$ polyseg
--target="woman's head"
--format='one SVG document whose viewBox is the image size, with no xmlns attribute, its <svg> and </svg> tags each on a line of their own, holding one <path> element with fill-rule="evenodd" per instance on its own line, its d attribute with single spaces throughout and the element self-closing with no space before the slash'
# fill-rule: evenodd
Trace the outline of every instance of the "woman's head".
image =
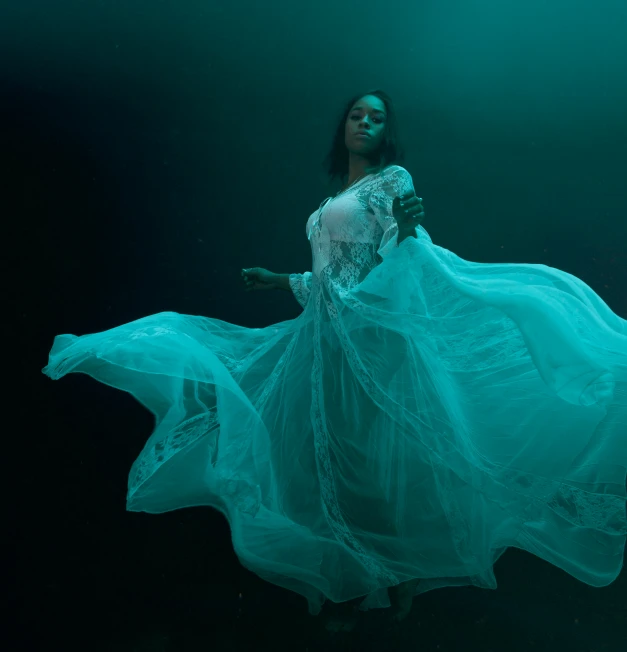
<svg viewBox="0 0 627 652">
<path fill-rule="evenodd" d="M 349 165 L 350 154 L 366 157 L 371 164 L 372 172 L 394 163 L 402 163 L 404 156 L 398 140 L 396 114 L 391 98 L 380 89 L 355 96 L 348 101 L 344 108 L 336 130 L 332 145 L 324 163 L 331 180 L 338 177 L 342 179 L 348 175 Z M 368 136 L 360 137 L 358 132 L 366 132 Z"/>
</svg>

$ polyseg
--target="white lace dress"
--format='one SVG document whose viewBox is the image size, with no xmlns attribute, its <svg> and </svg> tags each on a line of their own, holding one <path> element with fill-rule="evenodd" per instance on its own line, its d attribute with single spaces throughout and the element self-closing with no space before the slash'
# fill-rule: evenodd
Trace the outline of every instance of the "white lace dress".
<svg viewBox="0 0 627 652">
<path fill-rule="evenodd" d="M 304 311 L 298 318 L 254 330 L 206 317 L 161 313 L 97 334 L 57 336 L 44 372 L 54 379 L 78 371 L 132 394 L 155 415 L 155 429 L 129 475 L 128 510 L 160 512 L 201 504 L 219 509 L 230 522 L 234 548 L 241 562 L 263 578 L 306 596 L 311 613 L 317 613 L 326 598 L 338 602 L 364 595 L 363 608 L 388 606 L 387 587 L 414 577 L 423 579 L 416 592 L 465 583 L 494 589 L 493 564 L 509 546 L 525 549 L 594 586 L 607 585 L 620 573 L 626 537 L 625 480 L 627 465 L 627 325 L 580 279 L 543 265 L 472 263 L 432 243 L 424 228 L 398 245 L 391 201 L 413 187 L 411 175 L 401 166 L 391 166 L 322 204 L 305 226 L 312 250 L 312 271 L 290 276 L 290 286 Z"/>
</svg>

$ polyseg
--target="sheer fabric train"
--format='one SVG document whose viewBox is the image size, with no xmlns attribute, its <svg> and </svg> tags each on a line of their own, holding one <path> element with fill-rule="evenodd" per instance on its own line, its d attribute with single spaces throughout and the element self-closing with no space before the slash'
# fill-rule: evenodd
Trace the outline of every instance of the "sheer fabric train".
<svg viewBox="0 0 627 652">
<path fill-rule="evenodd" d="M 607 586 L 621 571 L 627 531 L 625 481 L 627 465 L 627 325 L 582 281 L 557 269 L 535 264 L 490 264 L 470 262 L 433 243 L 422 226 L 399 246 L 391 207 L 394 197 L 413 187 L 411 175 L 399 165 L 366 177 L 344 193 L 329 200 L 310 216 L 305 229 L 312 248 L 312 271 L 290 276 L 290 285 L 304 312 L 297 318 L 262 328 L 246 328 L 212 318 L 163 312 L 96 334 L 56 336 L 45 373 L 54 379 L 78 371 L 131 394 L 155 416 L 155 429 L 129 473 L 128 510 L 156 513 L 202 504 L 220 510 L 230 523 L 234 548 L 241 562 L 264 579 L 303 595 L 315 615 L 326 599 L 339 602 L 363 596 L 362 609 L 389 606 L 387 587 L 419 576 L 418 593 L 443 586 L 466 585 L 495 588 L 494 563 L 509 546 L 527 550 L 591 585 Z"/>
</svg>

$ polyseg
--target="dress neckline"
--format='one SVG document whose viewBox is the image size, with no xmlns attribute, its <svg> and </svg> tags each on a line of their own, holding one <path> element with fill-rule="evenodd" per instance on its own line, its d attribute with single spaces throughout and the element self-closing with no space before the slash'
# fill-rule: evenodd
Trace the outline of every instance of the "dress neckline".
<svg viewBox="0 0 627 652">
<path fill-rule="evenodd" d="M 354 188 L 358 186 L 363 182 L 374 174 L 375 173 L 369 173 L 363 177 L 347 187 L 346 189 L 342 190 L 341 190 L 333 197 L 336 198 Z"/>
<path fill-rule="evenodd" d="M 325 208 L 335 199 L 349 191 L 354 189 L 376 173 L 369 173 L 343 191 L 338 192 L 335 196 L 331 196 L 322 201 L 317 212 L 317 216 L 314 221 L 311 229 L 308 235 L 308 239 L 311 239 L 312 232 L 316 229 L 320 231 L 322 227 L 321 220 L 322 214 Z"/>
</svg>

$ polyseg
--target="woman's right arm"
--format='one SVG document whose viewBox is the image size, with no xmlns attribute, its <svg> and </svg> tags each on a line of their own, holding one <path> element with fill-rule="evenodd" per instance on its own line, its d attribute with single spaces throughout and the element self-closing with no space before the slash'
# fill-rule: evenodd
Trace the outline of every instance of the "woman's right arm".
<svg viewBox="0 0 627 652">
<path fill-rule="evenodd" d="M 292 292 L 299 303 L 305 309 L 310 293 L 311 288 L 312 272 L 306 272 L 303 274 L 277 274 L 262 268 L 250 268 L 240 270 L 246 286 L 246 291 L 259 290 L 280 289 Z"/>
<path fill-rule="evenodd" d="M 277 289 L 285 290 L 290 292 L 293 290 L 290 286 L 290 276 L 294 276 L 291 274 L 274 274 L 273 272 L 272 281 Z"/>
</svg>

